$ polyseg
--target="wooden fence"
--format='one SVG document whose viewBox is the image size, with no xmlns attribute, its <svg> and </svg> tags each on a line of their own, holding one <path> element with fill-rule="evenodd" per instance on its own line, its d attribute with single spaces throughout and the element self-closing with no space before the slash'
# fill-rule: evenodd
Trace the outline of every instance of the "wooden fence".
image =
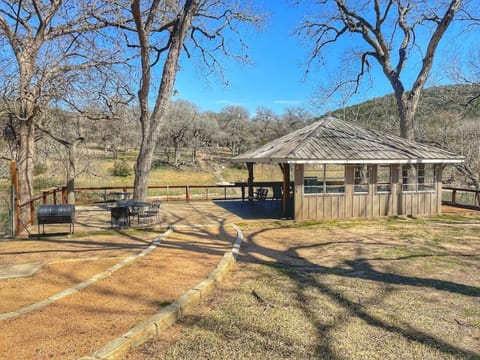
<svg viewBox="0 0 480 360">
<path fill-rule="evenodd" d="M 163 201 L 181 201 L 218 200 L 246 200 L 246 193 L 247 183 L 241 181 L 241 183 L 218 185 L 173 185 L 149 186 L 147 193 L 149 199 L 157 199 Z M 35 213 L 36 207 L 40 204 L 67 204 L 67 198 L 66 186 L 59 186 L 41 190 L 39 195 L 27 202 L 16 205 L 16 225 L 15 229 L 17 234 L 35 223 Z M 471 209 L 480 210 L 480 190 L 443 186 L 443 204 L 467 208 Z M 76 187 L 75 190 L 77 204 L 84 205 L 107 202 L 111 193 L 121 192 L 126 194 L 134 188 L 130 186 L 117 186 L 115 187 Z M 26 207 L 30 215 L 26 223 L 21 223 L 18 213 Z M 280 184 L 277 182 L 255 182 L 253 187 L 260 187 L 271 188 L 275 185 Z"/>
<path fill-rule="evenodd" d="M 239 187 L 233 184 L 227 184 L 223 185 L 167 185 L 149 186 L 147 190 L 147 198 L 165 201 L 185 201 L 187 202 L 197 200 L 229 200 L 242 198 L 237 191 Z M 133 187 L 129 186 L 122 186 L 118 187 L 76 187 L 75 190 L 77 204 L 87 205 L 87 204 L 107 202 L 115 199 L 115 195 L 122 193 L 129 194 L 133 191 Z"/>
<path fill-rule="evenodd" d="M 477 210 L 480 210 L 480 190 L 469 188 L 463 188 L 448 186 L 443 186 L 442 204 Z"/>
<path fill-rule="evenodd" d="M 227 184 L 223 185 L 198 185 L 148 186 L 147 198 L 165 201 L 186 201 L 186 202 L 198 200 L 228 200 L 245 199 L 245 190 L 246 184 Z M 24 203 L 16 203 L 16 220 L 15 233 L 17 234 L 35 223 L 35 211 L 39 204 L 67 204 L 67 195 L 66 186 L 59 186 L 41 190 L 39 195 Z M 113 195 L 117 193 L 128 193 L 133 190 L 133 186 L 115 186 L 111 187 L 75 187 L 76 204 L 80 205 L 99 204 L 113 201 Z M 19 214 L 25 210 L 29 215 L 26 221 L 22 222 Z"/>
</svg>

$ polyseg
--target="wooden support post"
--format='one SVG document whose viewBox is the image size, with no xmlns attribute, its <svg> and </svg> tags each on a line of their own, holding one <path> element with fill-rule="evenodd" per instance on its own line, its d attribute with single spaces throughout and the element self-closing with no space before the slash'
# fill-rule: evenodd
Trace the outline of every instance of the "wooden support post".
<svg viewBox="0 0 480 360">
<path fill-rule="evenodd" d="M 250 204 L 253 204 L 254 200 L 254 176 L 253 169 L 254 163 L 247 163 L 248 175 L 247 186 L 248 184 L 248 200 Z"/>
<path fill-rule="evenodd" d="M 34 218 L 35 220 L 35 205 L 33 201 L 30 201 L 30 222 L 29 220 L 30 225 L 33 225 L 35 221 Z"/>
<path fill-rule="evenodd" d="M 67 194 L 67 188 L 66 186 L 62 186 L 62 190 L 61 188 L 62 194 L 62 204 L 66 204 L 68 203 Z"/>
<path fill-rule="evenodd" d="M 290 167 L 288 163 L 282 164 L 280 163 L 279 165 L 282 171 L 283 176 L 282 193 L 282 213 L 283 217 L 287 217 L 287 205 L 290 189 L 289 190 L 290 176 Z"/>
</svg>

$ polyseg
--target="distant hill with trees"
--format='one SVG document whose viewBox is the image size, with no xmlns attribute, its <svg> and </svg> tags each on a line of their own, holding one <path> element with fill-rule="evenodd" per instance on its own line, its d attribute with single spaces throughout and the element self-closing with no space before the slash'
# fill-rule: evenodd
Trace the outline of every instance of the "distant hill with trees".
<svg viewBox="0 0 480 360">
<path fill-rule="evenodd" d="M 440 117 L 455 116 L 467 121 L 470 119 L 480 118 L 480 84 L 476 85 L 454 85 L 434 87 L 424 89 L 420 102 L 416 118 L 416 140 L 428 140 L 423 138 L 423 134 L 422 130 L 426 125 L 435 126 L 435 121 Z M 362 125 L 362 126 L 379 130 L 394 134 L 399 134 L 399 118 L 394 96 L 392 95 L 386 95 L 354 105 L 333 111 L 325 114 Z"/>
<path fill-rule="evenodd" d="M 182 99 L 173 102 L 160 131 L 161 142 L 154 155 L 154 162 L 175 166 L 198 166 L 196 152 L 209 153 L 219 151 L 223 154 L 233 156 L 263 144 L 309 124 L 317 119 L 304 109 L 294 107 L 279 115 L 266 108 L 260 108 L 253 117 L 243 107 L 228 107 L 219 112 L 201 112 L 197 106 Z M 480 86 L 453 85 L 425 89 L 417 112 L 415 132 L 417 140 L 442 146 L 465 156 L 467 165 L 447 172 L 449 181 L 464 185 L 477 186 L 480 176 Z M 112 117 L 99 112 L 81 115 L 53 109 L 46 113 L 41 123 L 54 135 L 72 141 L 80 137 L 84 138 L 77 151 L 77 174 L 90 173 L 96 176 L 99 167 L 92 164 L 103 159 L 114 160 L 119 156 L 131 158 L 138 150 L 140 133 L 135 108 L 119 107 L 121 111 L 117 111 Z M 399 124 L 398 113 L 393 96 L 384 96 L 326 114 L 369 128 L 377 129 L 388 133 L 399 134 Z M 53 173 L 66 179 L 67 149 L 42 131 L 37 131 L 37 156 L 35 170 L 42 169 L 43 174 Z M 8 116 L 0 116 L 0 123 L 4 136 L 0 143 L 5 160 L 12 155 L 8 153 L 14 148 L 15 136 L 11 129 Z M 9 163 L 0 161 L 0 177 L 8 178 Z"/>
<path fill-rule="evenodd" d="M 415 140 L 443 147 L 462 155 L 466 158 L 465 164 L 457 167 L 454 171 L 449 171 L 449 182 L 461 183 L 469 186 L 480 187 L 480 84 L 474 85 L 455 85 L 435 87 L 424 89 L 419 104 L 415 120 Z M 393 95 L 388 95 L 331 112 L 327 114 L 365 127 L 379 130 L 389 133 L 399 135 L 400 131 L 398 112 Z"/>
</svg>

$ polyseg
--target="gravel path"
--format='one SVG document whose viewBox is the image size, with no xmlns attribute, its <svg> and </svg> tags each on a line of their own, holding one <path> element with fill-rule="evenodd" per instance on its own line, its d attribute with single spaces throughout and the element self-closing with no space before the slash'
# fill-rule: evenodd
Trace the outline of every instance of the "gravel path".
<svg viewBox="0 0 480 360">
<path fill-rule="evenodd" d="M 201 228 L 181 228 L 170 234 L 150 253 L 80 291 L 37 310 L 14 318 L 0 321 L 0 351 L 4 359 L 44 359 L 51 358 L 74 359 L 91 354 L 135 325 L 156 313 L 203 279 L 214 269 L 225 252 L 231 248 L 231 233 L 218 226 Z M 18 310 L 22 307 L 45 299 L 75 285 L 108 268 L 125 258 L 144 250 L 158 234 L 144 235 L 120 235 L 92 238 L 40 241 L 15 241 L 0 244 L 0 258 L 3 263 L 35 262 L 41 259 L 47 262 L 33 277 L 4 280 L 0 281 L 0 313 Z"/>
</svg>

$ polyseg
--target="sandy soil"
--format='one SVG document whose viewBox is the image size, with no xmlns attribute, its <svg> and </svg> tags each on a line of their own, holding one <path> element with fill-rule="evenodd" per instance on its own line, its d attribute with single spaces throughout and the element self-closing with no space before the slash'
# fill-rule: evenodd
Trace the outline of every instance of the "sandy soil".
<svg viewBox="0 0 480 360">
<path fill-rule="evenodd" d="M 202 280 L 214 269 L 225 252 L 229 249 L 232 239 L 217 227 L 202 229 L 181 229 L 171 234 L 153 252 L 79 292 L 38 310 L 18 317 L 0 322 L 0 352 L 5 359 L 45 359 L 49 358 L 74 359 L 91 354 L 112 340 L 118 337 L 140 322 L 148 318 Z M 78 283 L 105 269 L 129 255 L 137 253 L 149 245 L 153 236 L 141 238 L 136 236 L 112 236 L 101 238 L 62 241 L 36 242 L 13 242 L 1 244 L 0 257 L 3 263 L 30 262 L 41 260 L 50 262 L 31 278 L 13 279 L 0 282 L 0 312 L 5 313 L 44 299 Z"/>
</svg>

